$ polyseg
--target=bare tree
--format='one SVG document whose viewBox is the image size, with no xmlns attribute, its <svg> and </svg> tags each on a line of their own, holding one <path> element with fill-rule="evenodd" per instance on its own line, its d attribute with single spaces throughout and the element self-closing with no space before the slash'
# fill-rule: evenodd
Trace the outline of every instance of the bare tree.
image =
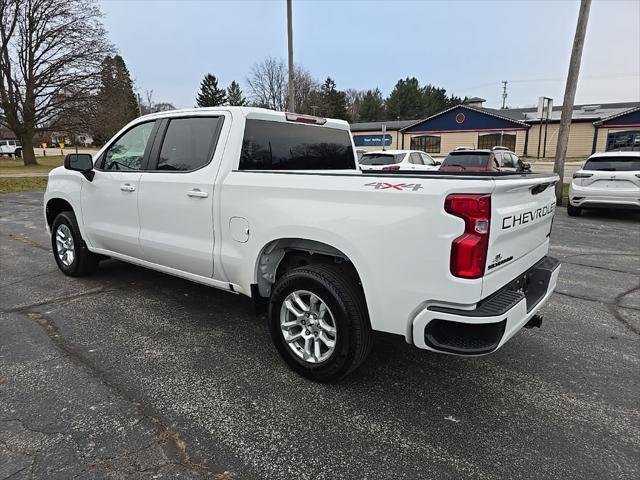
<svg viewBox="0 0 640 480">
<path fill-rule="evenodd" d="M 346 89 L 345 92 L 347 107 L 347 112 L 350 119 L 354 122 L 358 120 L 360 107 L 364 96 L 366 92 L 353 89 Z"/>
<path fill-rule="evenodd" d="M 294 65 L 294 81 L 295 85 L 294 100 L 293 106 L 287 105 L 288 110 L 296 113 L 311 114 L 313 113 L 312 105 L 314 104 L 314 99 L 320 87 L 319 82 L 315 79 L 313 77 L 309 71 L 298 65 Z"/>
<path fill-rule="evenodd" d="M 100 20 L 102 15 L 96 0 L 0 0 L 0 125 L 8 126 L 20 139 L 23 146 L 23 159 L 25 165 L 37 164 L 33 149 L 33 140 L 35 133 L 45 128 L 55 128 L 59 118 L 74 118 L 64 114 L 66 107 L 77 108 L 78 103 L 95 92 L 100 73 L 102 60 L 113 50 L 106 38 L 106 32 Z"/>
<path fill-rule="evenodd" d="M 271 57 L 268 57 L 261 62 L 254 64 L 250 71 L 247 81 L 252 101 L 258 106 L 281 111 L 285 109 L 287 102 L 287 68 L 282 60 Z"/>
</svg>

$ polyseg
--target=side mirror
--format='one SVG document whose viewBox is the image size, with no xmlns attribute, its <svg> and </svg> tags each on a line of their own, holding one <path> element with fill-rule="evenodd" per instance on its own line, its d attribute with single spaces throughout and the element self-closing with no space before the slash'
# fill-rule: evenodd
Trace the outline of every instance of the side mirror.
<svg viewBox="0 0 640 480">
<path fill-rule="evenodd" d="M 522 170 L 525 171 L 530 172 L 531 170 L 531 165 L 532 164 L 523 162 L 522 166 Z"/>
<path fill-rule="evenodd" d="M 93 162 L 91 154 L 66 154 L 64 162 L 64 166 L 66 169 L 80 172 L 87 180 L 92 181 L 96 173 L 93 170 Z"/>
<path fill-rule="evenodd" d="M 442 162 L 440 161 L 435 161 L 435 165 L 438 166 L 442 165 Z"/>
</svg>

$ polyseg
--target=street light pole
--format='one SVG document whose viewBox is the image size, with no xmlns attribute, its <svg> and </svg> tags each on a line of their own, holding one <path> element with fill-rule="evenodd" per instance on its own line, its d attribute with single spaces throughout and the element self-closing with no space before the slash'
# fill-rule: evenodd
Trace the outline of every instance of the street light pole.
<svg viewBox="0 0 640 480">
<path fill-rule="evenodd" d="M 555 190 L 556 194 L 556 205 L 562 205 L 562 201 L 564 170 L 564 166 L 567 148 L 568 144 L 569 134 L 580 66 L 591 2 L 591 0 L 581 0 L 580 8 L 568 73 L 563 104 L 557 144 L 555 161 L 554 166 L 554 172 L 558 174 L 560 178 Z M 541 130 L 542 124 L 539 125 Z"/>
<path fill-rule="evenodd" d="M 293 43 L 292 20 L 292 0 L 287 0 L 287 17 L 288 39 L 288 106 L 287 110 L 293 112 L 295 108 L 295 102 L 294 104 L 295 96 L 294 74 L 293 51 Z"/>
</svg>

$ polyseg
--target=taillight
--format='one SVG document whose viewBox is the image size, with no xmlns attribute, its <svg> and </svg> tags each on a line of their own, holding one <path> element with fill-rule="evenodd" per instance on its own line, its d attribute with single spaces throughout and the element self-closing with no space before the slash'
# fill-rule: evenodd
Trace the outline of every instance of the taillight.
<svg viewBox="0 0 640 480">
<path fill-rule="evenodd" d="M 457 277 L 472 279 L 480 278 L 484 275 L 488 244 L 491 210 L 491 196 L 483 194 L 451 194 L 446 197 L 445 204 L 445 212 L 461 218 L 465 221 L 465 232 L 454 240 L 451 247 L 450 266 L 451 273 Z"/>
<path fill-rule="evenodd" d="M 573 178 L 588 178 L 594 176 L 592 175 L 594 174 L 590 173 L 577 172 L 573 174 Z"/>
<path fill-rule="evenodd" d="M 400 170 L 400 166 L 398 165 L 389 165 L 391 166 L 386 166 L 381 169 L 383 170 Z"/>
</svg>

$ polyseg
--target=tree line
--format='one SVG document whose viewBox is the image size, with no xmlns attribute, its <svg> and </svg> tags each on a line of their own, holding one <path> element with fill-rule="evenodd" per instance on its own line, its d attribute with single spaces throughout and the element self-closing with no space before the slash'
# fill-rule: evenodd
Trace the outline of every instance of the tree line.
<svg viewBox="0 0 640 480">
<path fill-rule="evenodd" d="M 44 2 L 31 0 L 0 0 L 0 126 L 8 128 L 19 138 L 23 146 L 24 165 L 37 165 L 34 150 L 34 137 L 48 133 L 61 133 L 71 137 L 84 133 L 90 133 L 97 144 L 105 142 L 130 121 L 140 115 L 174 108 L 170 102 L 153 102 L 153 90 L 146 90 L 144 98 L 135 92 L 134 83 L 124 60 L 108 40 L 106 31 L 101 22 L 102 15 L 97 0 L 48 0 Z M 245 81 L 248 87 L 246 97 L 239 83 L 234 80 L 224 89 L 214 74 L 207 73 L 201 83 L 195 102 L 197 106 L 247 105 L 341 119 L 354 122 L 425 118 L 462 101 L 457 97 L 447 95 L 446 90 L 430 85 L 421 85 L 415 77 L 399 80 L 386 99 L 378 88 L 361 91 L 352 89 L 340 90 L 331 76 L 321 82 L 299 64 L 294 67 L 294 105 L 288 105 L 288 72 L 284 60 L 268 57 L 252 66 Z"/>
<path fill-rule="evenodd" d="M 398 80 L 390 94 L 385 98 L 379 88 L 367 90 L 357 90 L 353 89 L 339 90 L 334 79 L 327 77 L 323 83 L 314 78 L 309 71 L 298 65 L 294 66 L 294 106 L 289 105 L 288 70 L 283 60 L 270 57 L 253 65 L 246 80 L 248 87 L 249 99 L 245 98 L 239 84 L 234 80 L 226 90 L 218 85 L 218 78 L 209 72 L 203 79 L 196 100 L 197 106 L 208 107 L 223 105 L 248 105 L 282 111 L 286 110 L 298 113 L 343 119 L 352 122 L 368 122 L 388 120 L 426 118 L 452 106 L 462 103 L 463 99 L 453 95 L 448 95 L 445 89 L 430 85 L 421 85 L 417 78 L 413 77 Z"/>
</svg>

